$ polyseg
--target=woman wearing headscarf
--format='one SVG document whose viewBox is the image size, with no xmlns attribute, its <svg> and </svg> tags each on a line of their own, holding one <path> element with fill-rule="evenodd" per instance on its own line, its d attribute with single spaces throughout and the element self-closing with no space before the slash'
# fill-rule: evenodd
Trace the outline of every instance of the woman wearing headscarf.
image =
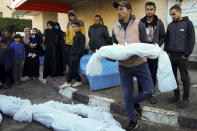
<svg viewBox="0 0 197 131">
<path fill-rule="evenodd" d="M 66 71 L 66 58 L 65 55 L 66 57 L 65 50 L 65 42 L 64 38 L 65 34 L 61 29 L 61 27 L 59 23 L 57 22 L 55 22 L 55 28 L 58 34 L 60 34 L 60 41 L 59 42 L 60 46 L 61 56 L 62 68 L 63 72 Z"/>
<path fill-rule="evenodd" d="M 23 76 L 26 76 L 30 78 L 28 79 L 32 79 L 34 76 L 34 78 L 38 78 L 39 76 L 39 66 L 40 68 L 39 59 L 39 54 L 40 42 L 39 40 L 36 46 L 32 46 L 31 44 L 31 40 L 30 39 L 31 35 L 35 35 L 36 34 L 31 34 L 30 30 L 29 28 L 25 28 L 24 33 L 25 35 L 22 40 L 24 44 L 25 48 L 26 56 L 25 64 L 24 65 Z M 28 55 L 31 49 L 35 50 L 36 56 L 34 57 L 28 57 Z M 37 31 L 37 29 L 34 30 Z M 37 33 L 36 31 L 35 33 Z M 41 39 L 40 37 L 39 39 Z"/>
<path fill-rule="evenodd" d="M 62 67 L 61 56 L 60 46 L 61 36 L 60 32 L 56 29 L 55 28 L 55 23 L 51 21 L 48 21 L 47 24 L 48 29 L 46 29 L 44 35 L 45 35 L 45 39 L 44 43 L 46 47 L 45 53 L 44 64 L 43 78 L 45 79 L 50 75 L 52 77 L 60 76 L 63 75 Z"/>
</svg>

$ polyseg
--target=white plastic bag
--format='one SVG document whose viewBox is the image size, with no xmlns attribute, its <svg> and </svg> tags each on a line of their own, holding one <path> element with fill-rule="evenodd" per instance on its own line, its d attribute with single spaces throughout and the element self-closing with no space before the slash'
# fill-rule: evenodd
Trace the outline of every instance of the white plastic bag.
<svg viewBox="0 0 197 131">
<path fill-rule="evenodd" d="M 121 127 L 121 124 L 113 118 L 112 114 L 108 112 L 103 112 L 96 108 L 93 108 L 89 106 L 87 106 L 83 104 L 78 104 L 74 105 L 66 104 L 61 103 L 52 101 L 49 101 L 43 104 L 43 105 L 52 107 L 53 108 L 60 110 L 64 112 L 66 111 L 67 112 L 71 113 L 85 117 L 93 119 L 100 121 L 103 121 L 105 123 L 109 123 L 116 126 Z"/>
<path fill-rule="evenodd" d="M 52 117 L 55 116 L 55 112 L 56 113 L 53 109 L 45 107 L 46 106 L 38 105 L 33 105 L 32 108 L 33 106 L 32 112 L 33 110 L 33 116 L 34 120 L 39 122 L 49 128 L 51 128 L 52 123 L 55 122 L 55 119 Z"/>
<path fill-rule="evenodd" d="M 31 105 L 25 105 L 24 107 L 17 112 L 16 113 L 13 118 L 15 120 L 16 120 L 20 122 L 27 122 L 31 123 L 32 121 L 32 112 Z"/>
<path fill-rule="evenodd" d="M 98 110 L 88 106 L 82 104 L 74 105 L 65 104 L 57 102 L 51 101 L 47 102 L 43 104 L 35 105 L 37 104 L 31 105 L 31 101 L 9 96 L 0 95 L 0 110 L 4 113 L 8 115 L 13 116 L 15 120 L 20 121 L 24 121 L 31 122 L 32 118 L 32 114 L 35 121 L 37 121 L 49 128 L 53 128 L 56 131 L 89 131 L 87 130 L 96 131 L 124 131 L 121 127 L 118 122 L 114 120 L 111 114 L 106 112 L 101 112 Z M 89 118 L 82 118 L 82 116 L 86 116 Z M 0 119 L 1 121 L 1 117 L 0 115 Z"/>
<path fill-rule="evenodd" d="M 173 73 L 170 60 L 166 52 L 162 51 L 159 57 L 158 62 L 157 78 L 158 82 L 158 87 L 161 92 L 165 92 L 172 91 L 175 89 L 177 89 L 177 85 L 176 80 Z"/>
<path fill-rule="evenodd" d="M 29 100 L 17 98 L 17 97 L 10 96 L 0 95 L 0 109 L 3 113 L 12 117 L 14 117 L 15 120 L 22 121 L 31 122 L 32 120 L 32 119 L 31 102 Z"/>
<path fill-rule="evenodd" d="M 100 121 L 104 122 L 105 123 L 109 123 L 111 125 L 116 126 L 122 128 L 121 124 L 113 118 L 112 114 L 108 112 L 102 112 L 96 111 L 92 111 L 88 113 L 88 118 L 94 119 Z"/>
<path fill-rule="evenodd" d="M 122 127 L 121 127 L 120 123 L 113 119 L 113 116 L 109 113 L 105 112 L 101 112 L 88 106 L 82 104 L 74 105 L 60 103 L 58 102 L 50 101 L 43 104 L 38 105 L 34 105 L 33 107 L 34 120 L 35 120 L 45 125 L 45 126 L 53 128 L 56 131 L 85 131 L 89 130 L 94 131 L 107 131 L 112 128 L 115 129 L 112 131 L 123 131 Z M 86 117 L 88 118 L 83 118 L 80 116 Z"/>
</svg>

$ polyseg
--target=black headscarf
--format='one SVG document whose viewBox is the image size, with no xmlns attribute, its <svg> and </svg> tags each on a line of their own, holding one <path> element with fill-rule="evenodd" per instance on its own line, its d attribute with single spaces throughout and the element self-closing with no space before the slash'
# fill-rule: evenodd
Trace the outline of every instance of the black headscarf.
<svg viewBox="0 0 197 131">
<path fill-rule="evenodd" d="M 52 21 L 48 21 L 47 24 L 48 26 L 48 24 L 52 26 L 53 26 L 54 29 L 55 23 Z"/>
</svg>

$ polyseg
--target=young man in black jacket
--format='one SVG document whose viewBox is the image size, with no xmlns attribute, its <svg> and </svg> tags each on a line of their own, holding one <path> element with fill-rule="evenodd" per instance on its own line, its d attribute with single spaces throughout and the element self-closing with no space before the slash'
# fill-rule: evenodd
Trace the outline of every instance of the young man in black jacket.
<svg viewBox="0 0 197 131">
<path fill-rule="evenodd" d="M 78 73 L 78 69 L 80 64 L 80 60 L 84 53 L 85 45 L 85 37 L 80 30 L 81 24 L 78 22 L 76 22 L 72 24 L 73 31 L 75 32 L 75 35 L 73 39 L 73 43 L 71 48 L 71 52 L 69 68 L 69 73 L 67 77 L 67 82 L 66 82 L 62 85 L 59 87 L 62 88 L 73 86 L 74 87 L 82 85 L 81 79 Z M 75 83 L 71 85 L 71 83 L 73 79 L 75 79 Z"/>
<path fill-rule="evenodd" d="M 96 15 L 94 18 L 94 25 L 91 25 L 89 28 L 88 35 L 90 39 L 89 44 L 90 48 L 93 52 L 97 49 L 99 49 L 103 46 L 108 45 L 112 43 L 110 39 L 109 34 L 107 27 L 101 24 L 102 23 L 102 19 L 100 15 Z"/>
<path fill-rule="evenodd" d="M 153 44 L 157 44 L 161 47 L 163 45 L 165 37 L 165 31 L 163 22 L 155 15 L 156 10 L 156 6 L 154 2 L 147 2 L 145 5 L 145 10 L 146 16 L 140 20 L 144 23 L 144 24 L 146 28 L 147 35 L 148 41 L 148 43 Z M 156 85 L 157 78 L 156 77 L 157 70 L 158 66 L 158 59 L 148 59 L 148 63 L 149 67 L 152 77 L 154 85 Z M 156 104 L 157 102 L 156 98 L 154 97 L 153 96 L 150 100 L 151 105 L 152 104 Z M 141 87 L 139 84 L 139 91 L 141 91 Z"/>
<path fill-rule="evenodd" d="M 176 79 L 177 79 L 177 68 L 179 69 L 181 77 L 181 81 L 183 82 L 183 92 L 184 90 L 183 96 L 183 100 L 179 103 L 178 107 L 180 108 L 184 108 L 188 107 L 189 103 L 189 93 L 190 83 L 188 73 L 188 58 L 192 52 L 195 44 L 195 34 L 194 27 L 192 23 L 188 18 L 189 17 L 182 17 L 181 13 L 182 13 L 180 6 L 176 5 L 174 5 L 170 10 L 170 14 L 173 21 L 169 24 L 167 29 L 165 41 L 165 45 L 164 49 L 168 54 L 170 58 L 172 66 L 173 71 Z M 169 103 L 179 102 L 180 98 L 180 93 L 179 88 L 175 90 L 174 91 L 174 95 L 173 97 L 169 99 Z"/>
</svg>

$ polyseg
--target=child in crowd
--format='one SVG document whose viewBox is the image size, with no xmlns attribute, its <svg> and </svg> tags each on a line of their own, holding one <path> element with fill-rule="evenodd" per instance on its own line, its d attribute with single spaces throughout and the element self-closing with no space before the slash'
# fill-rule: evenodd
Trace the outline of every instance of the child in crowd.
<svg viewBox="0 0 197 131">
<path fill-rule="evenodd" d="M 40 40 L 40 37 L 38 33 L 38 29 L 34 28 L 32 29 L 32 33 L 30 37 L 30 47 L 28 57 L 35 58 L 37 56 L 36 53 L 37 50 L 34 48 L 38 45 L 36 44 L 39 44 Z"/>
<path fill-rule="evenodd" d="M 21 82 L 22 75 L 23 69 L 25 58 L 25 50 L 24 46 L 21 42 L 21 35 L 17 34 L 13 37 L 13 38 L 15 42 L 10 45 L 10 47 L 14 49 L 15 54 L 14 67 L 13 71 L 15 83 L 18 84 L 22 83 Z"/>
<path fill-rule="evenodd" d="M 14 60 L 14 50 L 8 46 L 7 40 L 4 38 L 3 37 L 0 41 L 0 81 L 1 85 L 0 87 L 2 88 L 6 88 L 7 84 L 11 83 L 12 80 L 13 82 L 12 77 L 12 71 Z"/>
<path fill-rule="evenodd" d="M 76 22 L 72 24 L 73 31 L 75 32 L 75 35 L 73 39 L 73 44 L 71 50 L 70 62 L 69 67 L 69 73 L 67 77 L 67 82 L 66 82 L 62 85 L 59 87 L 62 88 L 73 86 L 74 87 L 82 85 L 81 79 L 79 75 L 78 70 L 80 64 L 80 60 L 84 53 L 85 45 L 85 37 L 80 30 L 81 26 L 79 22 Z M 71 83 L 73 79 L 75 79 L 75 83 L 71 85 Z"/>
</svg>

